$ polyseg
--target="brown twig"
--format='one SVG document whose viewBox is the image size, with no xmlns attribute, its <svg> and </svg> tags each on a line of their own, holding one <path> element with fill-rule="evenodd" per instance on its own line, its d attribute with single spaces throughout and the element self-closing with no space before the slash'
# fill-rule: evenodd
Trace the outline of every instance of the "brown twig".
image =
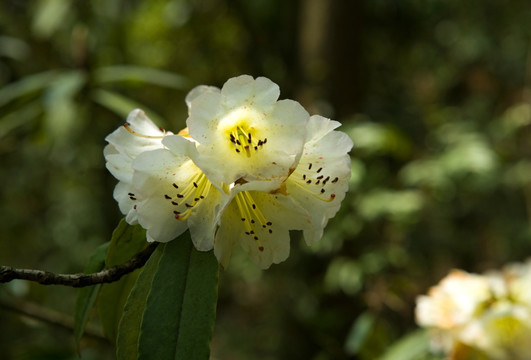
<svg viewBox="0 0 531 360">
<path fill-rule="evenodd" d="M 46 271 L 30 269 L 18 269 L 6 266 L 0 266 L 0 283 L 5 283 L 17 279 L 32 281 L 45 285 L 61 285 L 73 287 L 82 287 L 94 285 L 102 283 L 109 283 L 117 281 L 123 276 L 143 266 L 156 248 L 158 244 L 156 242 L 151 244 L 142 251 L 125 263 L 95 273 L 87 274 L 82 273 L 74 274 L 57 274 Z"/>
<path fill-rule="evenodd" d="M 65 329 L 72 332 L 74 328 L 74 319 L 70 316 L 37 304 L 18 298 L 14 301 L 9 301 L 4 298 L 0 298 L 0 309 L 3 309 L 18 313 L 25 316 Z M 99 328 L 87 324 L 83 335 L 100 340 L 106 340 Z"/>
</svg>

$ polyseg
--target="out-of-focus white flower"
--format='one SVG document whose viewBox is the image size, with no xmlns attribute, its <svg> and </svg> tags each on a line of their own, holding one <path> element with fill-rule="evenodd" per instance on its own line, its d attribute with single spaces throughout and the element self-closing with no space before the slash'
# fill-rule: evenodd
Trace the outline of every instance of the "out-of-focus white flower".
<svg viewBox="0 0 531 360">
<path fill-rule="evenodd" d="M 277 101 L 279 94 L 278 86 L 267 79 L 242 76 L 228 80 L 221 90 L 213 87 L 200 86 L 191 91 L 186 99 L 189 109 L 188 127 L 177 135 L 161 131 L 139 110 L 132 111 L 127 124 L 106 137 L 109 143 L 104 152 L 109 170 L 119 181 L 114 195 L 129 224 L 138 223 L 146 229 L 148 241 L 168 242 L 189 229 L 196 248 L 205 251 L 214 248 L 214 252 L 221 264 L 227 266 L 234 248 L 240 245 L 256 264 L 265 269 L 288 258 L 290 245 L 289 230 L 303 230 L 306 242 L 310 245 L 320 239 L 328 220 L 336 214 L 348 188 L 348 179 L 350 175 L 350 158 L 348 154 L 353 144 L 349 137 L 336 129 L 340 123 L 318 116 L 310 116 L 297 102 L 289 100 Z"/>
<path fill-rule="evenodd" d="M 531 358 L 531 303 L 528 289 L 531 278 L 531 262 L 526 264 L 512 264 L 506 267 L 500 272 L 491 271 L 483 275 L 470 274 L 459 270 L 454 270 L 435 287 L 430 290 L 427 296 L 419 296 L 417 300 L 416 316 L 418 325 L 428 328 L 432 337 L 432 346 L 435 351 L 442 351 L 449 355 L 449 359 L 468 359 L 471 354 L 481 354 L 482 358 L 498 360 L 523 360 Z"/>
</svg>

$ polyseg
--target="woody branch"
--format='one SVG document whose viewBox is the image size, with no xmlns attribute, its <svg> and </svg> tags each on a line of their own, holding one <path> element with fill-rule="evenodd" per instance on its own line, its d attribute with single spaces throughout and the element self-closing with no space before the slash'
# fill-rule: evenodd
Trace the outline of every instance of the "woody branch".
<svg viewBox="0 0 531 360">
<path fill-rule="evenodd" d="M 0 283 L 4 283 L 9 282 L 15 279 L 19 279 L 31 281 L 46 285 L 60 285 L 74 287 L 82 287 L 105 283 L 109 283 L 117 281 L 123 276 L 143 266 L 157 247 L 158 243 L 152 243 L 142 251 L 133 257 L 128 261 L 122 264 L 94 273 L 86 274 L 82 273 L 74 274 L 56 274 L 48 271 L 29 269 L 18 269 L 7 266 L 0 266 Z"/>
</svg>

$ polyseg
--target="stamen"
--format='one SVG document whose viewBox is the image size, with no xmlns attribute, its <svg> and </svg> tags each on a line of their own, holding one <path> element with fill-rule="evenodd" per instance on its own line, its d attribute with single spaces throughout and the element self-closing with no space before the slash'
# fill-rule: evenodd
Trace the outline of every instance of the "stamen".
<svg viewBox="0 0 531 360">
<path fill-rule="evenodd" d="M 236 126 L 230 134 L 229 139 L 235 148 L 236 153 L 241 153 L 245 152 L 245 156 L 249 157 L 252 155 L 251 151 L 253 148 L 256 152 L 266 143 L 267 139 L 255 139 L 252 134 L 252 132 L 241 126 Z"/>
<path fill-rule="evenodd" d="M 145 138 L 154 139 L 161 139 L 165 137 L 165 135 L 161 136 L 154 136 L 144 135 L 137 132 L 133 130 L 132 129 L 128 123 L 125 123 L 124 126 L 125 129 L 132 134 L 136 136 Z"/>
</svg>

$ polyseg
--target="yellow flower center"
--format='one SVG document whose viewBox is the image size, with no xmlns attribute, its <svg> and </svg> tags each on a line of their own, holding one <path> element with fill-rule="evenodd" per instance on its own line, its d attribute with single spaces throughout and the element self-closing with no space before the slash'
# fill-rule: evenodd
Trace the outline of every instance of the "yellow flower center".
<svg viewBox="0 0 531 360">
<path fill-rule="evenodd" d="M 174 195 L 165 194 L 164 198 L 169 201 L 176 208 L 173 212 L 176 220 L 184 221 L 189 217 L 193 209 L 201 200 L 205 199 L 209 192 L 212 184 L 202 172 L 198 172 L 191 180 L 189 183 L 181 187 L 174 183 L 172 185 L 175 190 Z"/>
<path fill-rule="evenodd" d="M 274 232 L 271 228 L 272 222 L 267 220 L 257 205 L 249 191 L 244 191 L 239 193 L 234 197 L 244 226 L 246 235 L 252 237 L 254 241 L 256 241 L 259 251 L 263 252 L 264 248 L 259 236 L 261 234 L 271 234 Z"/>
<path fill-rule="evenodd" d="M 255 110 L 249 110 L 245 107 L 234 111 L 225 117 L 220 123 L 219 128 L 222 132 L 228 141 L 228 144 L 236 153 L 244 155 L 249 158 L 258 151 L 262 149 L 267 142 L 267 138 L 259 138 L 257 135 L 257 130 L 255 125 L 261 121 L 260 115 Z"/>
</svg>

